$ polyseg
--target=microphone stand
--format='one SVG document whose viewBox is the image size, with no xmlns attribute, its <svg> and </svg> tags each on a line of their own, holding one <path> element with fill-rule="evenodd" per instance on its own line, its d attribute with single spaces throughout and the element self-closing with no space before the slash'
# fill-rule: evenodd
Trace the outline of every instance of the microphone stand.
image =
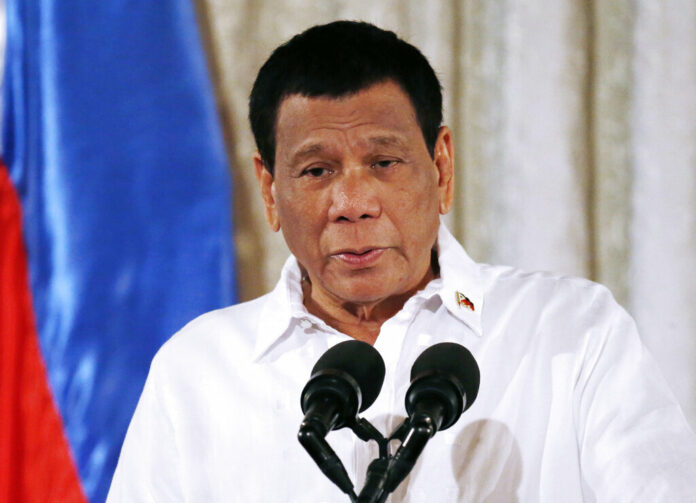
<svg viewBox="0 0 696 503">
<path fill-rule="evenodd" d="M 373 494 L 371 493 L 380 494 L 389 459 L 391 455 L 389 445 L 390 439 L 387 439 L 367 420 L 361 418 L 355 423 L 355 428 L 351 428 L 358 437 L 364 441 L 375 440 L 379 448 L 379 457 L 372 461 L 369 466 L 367 471 L 365 484 L 360 494 L 355 501 L 356 503 L 365 501 L 363 495 L 364 493 Z M 379 499 L 371 500 L 366 500 L 381 503 L 385 501 L 389 493 L 384 493 L 384 497 Z"/>
<path fill-rule="evenodd" d="M 346 424 L 358 438 L 366 442 L 372 440 L 376 441 L 379 448 L 379 456 L 370 463 L 367 470 L 365 483 L 359 495 L 356 495 L 344 467 L 322 435 L 302 433 L 301 429 L 300 441 L 328 478 L 350 497 L 350 503 L 384 503 L 391 492 L 395 490 L 411 470 L 426 444 L 439 428 L 439 417 L 434 420 L 424 415 L 417 413 L 405 419 L 387 439 L 366 419 L 357 417 Z M 391 440 L 399 440 L 401 444 L 395 454 L 391 453 L 390 444 Z"/>
<path fill-rule="evenodd" d="M 391 489 L 387 487 L 390 463 L 393 458 L 390 449 L 390 442 L 393 440 L 400 440 L 403 444 L 405 436 L 410 428 L 409 420 L 407 417 L 397 429 L 393 432 L 391 436 L 384 441 L 385 446 L 384 451 L 380 449 L 380 453 L 379 457 L 372 461 L 368 467 L 365 484 L 356 501 L 358 503 L 384 503 L 389 495 L 398 485 L 398 483 Z"/>
<path fill-rule="evenodd" d="M 316 421 L 302 423 L 298 436 L 299 441 L 314 460 L 324 474 L 343 492 L 349 496 L 351 503 L 358 501 L 358 497 L 355 493 L 353 485 L 348 476 L 342 463 L 324 437 L 327 433 L 325 429 L 320 427 Z M 379 449 L 379 457 L 376 461 L 382 460 L 386 463 L 390 457 L 388 441 L 368 420 L 357 417 L 345 425 L 352 430 L 358 438 L 366 442 L 372 440 L 377 442 Z M 370 469 L 368 469 L 368 477 L 370 477 Z"/>
<path fill-rule="evenodd" d="M 441 426 L 444 407 L 438 400 L 427 400 L 417 405 L 412 415 L 405 419 L 386 441 L 385 450 L 380 452 L 380 457 L 372 461 L 367 470 L 366 482 L 357 499 L 357 503 L 383 503 L 390 493 L 394 491 L 410 472 L 428 442 Z M 389 451 L 389 445 L 391 441 L 396 439 L 402 443 L 393 456 Z"/>
</svg>

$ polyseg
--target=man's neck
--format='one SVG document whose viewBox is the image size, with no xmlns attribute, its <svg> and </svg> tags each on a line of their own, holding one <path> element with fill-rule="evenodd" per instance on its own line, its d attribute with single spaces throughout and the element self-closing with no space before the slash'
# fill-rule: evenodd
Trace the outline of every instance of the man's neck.
<svg viewBox="0 0 696 503">
<path fill-rule="evenodd" d="M 398 313 L 409 298 L 427 285 L 429 281 L 435 277 L 433 269 L 429 268 L 427 273 L 417 286 L 404 293 L 374 302 L 366 303 L 354 303 L 340 302 L 323 293 L 320 288 L 313 288 L 311 281 L 307 278 L 303 279 L 302 284 L 304 304 L 308 311 L 318 317 L 337 330 L 356 339 L 374 345 L 379 334 L 383 323 Z"/>
</svg>

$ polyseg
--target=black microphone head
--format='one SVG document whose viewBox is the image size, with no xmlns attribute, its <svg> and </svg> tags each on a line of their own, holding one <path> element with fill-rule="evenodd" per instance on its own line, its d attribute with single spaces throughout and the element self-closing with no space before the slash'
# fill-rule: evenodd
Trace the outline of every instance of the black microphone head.
<svg viewBox="0 0 696 503">
<path fill-rule="evenodd" d="M 429 397 L 442 401 L 445 408 L 444 420 L 440 429 L 445 429 L 455 423 L 463 411 L 469 408 L 477 397 L 480 381 L 480 374 L 478 366 L 472 354 L 462 345 L 454 343 L 440 343 L 432 346 L 421 353 L 412 366 L 411 375 L 411 384 L 406 397 L 406 409 L 410 415 L 416 403 L 424 398 Z"/>
<path fill-rule="evenodd" d="M 383 359 L 377 350 L 369 344 L 358 340 L 343 341 L 327 350 L 318 360 L 312 370 L 312 378 L 319 373 L 331 373 L 337 371 L 349 375 L 358 385 L 362 398 L 359 412 L 363 411 L 373 404 L 380 392 L 385 377 L 385 367 Z"/>
</svg>

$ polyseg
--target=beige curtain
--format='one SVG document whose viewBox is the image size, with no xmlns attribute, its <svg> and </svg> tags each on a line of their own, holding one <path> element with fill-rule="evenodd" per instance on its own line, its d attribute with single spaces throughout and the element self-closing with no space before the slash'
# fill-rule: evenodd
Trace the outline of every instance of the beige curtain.
<svg viewBox="0 0 696 503">
<path fill-rule="evenodd" d="M 696 426 L 696 3 L 692 0 L 438 0 L 333 0 L 311 1 L 197 0 L 200 22 L 209 53 L 235 186 L 235 215 L 240 287 L 245 300 L 270 290 L 288 253 L 281 236 L 268 232 L 250 161 L 254 148 L 247 121 L 247 98 L 256 72 L 273 48 L 308 26 L 337 19 L 363 19 L 395 31 L 422 50 L 438 72 L 445 89 L 445 120 L 453 128 L 457 145 L 457 204 L 447 223 L 476 260 L 583 276 L 607 285 L 637 321 L 644 338 L 682 404 L 692 426 Z"/>
</svg>

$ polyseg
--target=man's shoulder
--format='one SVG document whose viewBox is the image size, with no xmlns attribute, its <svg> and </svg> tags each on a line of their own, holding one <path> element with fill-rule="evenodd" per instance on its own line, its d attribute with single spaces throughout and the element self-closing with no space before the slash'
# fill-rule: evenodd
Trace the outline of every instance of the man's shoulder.
<svg viewBox="0 0 696 503">
<path fill-rule="evenodd" d="M 442 245 L 441 266 L 447 275 L 449 286 L 461 286 L 463 291 L 469 289 L 481 295 L 484 305 L 511 308 L 516 306 L 529 311 L 544 309 L 562 309 L 568 312 L 577 312 L 601 305 L 610 310 L 619 307 L 608 288 L 596 282 L 582 277 L 537 270 L 526 270 L 512 266 L 481 263 L 474 261 L 462 246 L 443 225 L 440 230 L 439 240 Z"/>
<path fill-rule="evenodd" d="M 599 302 L 611 303 L 615 302 L 611 293 L 607 287 L 594 281 L 582 277 L 562 274 L 546 271 L 529 271 L 510 266 L 479 264 L 483 281 L 486 286 L 486 294 L 491 295 L 526 297 L 530 300 L 535 299 L 543 300 L 570 301 L 575 305 L 587 305 Z"/>
<path fill-rule="evenodd" d="M 501 341 L 511 347 L 534 348 L 534 351 L 521 350 L 525 355 L 544 360 L 559 354 L 576 355 L 578 362 L 584 361 L 586 355 L 595 352 L 610 339 L 615 342 L 630 340 L 631 345 L 639 338 L 633 320 L 614 298 L 607 287 L 587 279 L 543 271 L 526 271 L 512 267 L 481 265 L 482 275 L 486 281 L 482 314 L 482 327 L 484 336 L 488 336 L 491 341 Z"/>
<path fill-rule="evenodd" d="M 494 266 L 483 264 L 481 270 L 485 285 L 484 302 L 484 315 L 488 306 L 490 314 L 518 320 L 526 320 L 538 328 L 551 327 L 555 329 L 564 328 L 569 338 L 573 339 L 580 333 L 586 334 L 600 327 L 608 328 L 612 324 L 619 322 L 633 323 L 625 309 L 616 301 L 608 287 L 585 278 L 544 271 L 527 271 L 507 266 Z"/>
<path fill-rule="evenodd" d="M 167 340 L 157 353 L 152 363 L 185 359 L 189 362 L 195 362 L 198 358 L 206 359 L 208 355 L 234 354 L 240 357 L 246 354 L 251 354 L 255 343 L 260 319 L 263 315 L 269 294 L 255 299 L 207 312 L 193 319 Z"/>
</svg>

